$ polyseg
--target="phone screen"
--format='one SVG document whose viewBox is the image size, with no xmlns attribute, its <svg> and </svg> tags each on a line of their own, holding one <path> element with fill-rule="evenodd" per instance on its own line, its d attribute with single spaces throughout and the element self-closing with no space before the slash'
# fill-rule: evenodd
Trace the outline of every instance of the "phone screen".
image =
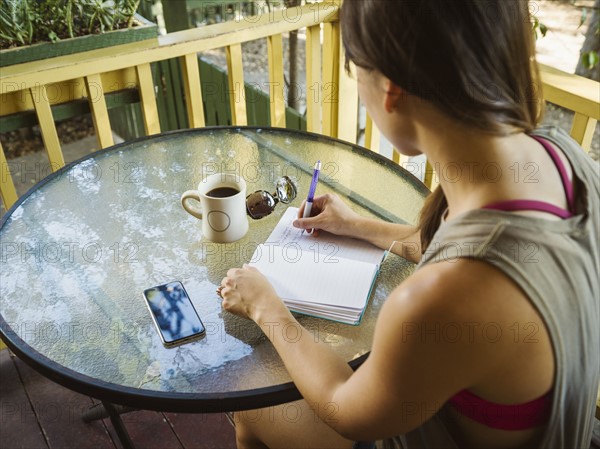
<svg viewBox="0 0 600 449">
<path fill-rule="evenodd" d="M 151 312 L 156 326 L 160 333 L 164 346 L 172 346 L 202 336 L 205 332 L 205 328 L 181 282 L 174 281 L 169 283 L 154 287 L 144 291 L 144 296 Z"/>
</svg>

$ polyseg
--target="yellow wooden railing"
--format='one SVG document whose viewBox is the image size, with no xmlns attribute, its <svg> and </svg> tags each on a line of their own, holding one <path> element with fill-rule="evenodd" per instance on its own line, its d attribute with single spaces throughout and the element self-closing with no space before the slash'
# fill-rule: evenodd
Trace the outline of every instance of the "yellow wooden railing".
<svg viewBox="0 0 600 449">
<path fill-rule="evenodd" d="M 306 66 L 307 86 L 319 89 L 316 102 L 311 94 L 307 102 L 307 129 L 311 131 L 355 141 L 358 100 L 356 86 L 339 67 L 343 65 L 338 18 L 339 2 L 335 1 L 276 11 L 239 22 L 228 22 L 207 27 L 173 33 L 152 40 L 12 66 L 0 69 L 0 90 L 1 114 L 6 114 L 29 108 L 36 112 L 49 162 L 54 170 L 65 165 L 50 105 L 86 97 L 89 102 L 100 148 L 112 145 L 113 141 L 104 94 L 125 87 L 137 86 L 140 96 L 146 134 L 160 133 L 160 128 L 150 63 L 179 57 L 183 69 L 186 103 L 190 127 L 204 127 L 201 85 L 197 55 L 203 51 L 225 47 L 227 56 L 229 101 L 234 125 L 247 125 L 246 106 L 242 92 L 244 85 L 241 43 L 267 37 L 271 96 L 271 126 L 285 127 L 285 116 L 282 33 L 306 28 Z M 7 209 L 16 201 L 17 197 L 2 148 L 0 146 L 0 191 L 3 203 Z"/>
<path fill-rule="evenodd" d="M 160 133 L 160 126 L 150 63 L 178 57 L 182 64 L 187 111 L 190 127 L 203 127 L 205 122 L 197 54 L 205 51 L 225 47 L 227 56 L 229 101 L 234 125 L 247 125 L 246 106 L 242 92 L 244 84 L 241 43 L 267 37 L 268 48 L 271 126 L 285 127 L 282 33 L 306 28 L 306 86 L 313 91 L 318 86 L 316 95 L 307 95 L 307 130 L 357 143 L 358 94 L 355 80 L 349 78 L 343 69 L 343 56 L 338 18 L 340 0 L 276 11 L 239 22 L 234 21 L 201 28 L 168 34 L 157 39 L 7 67 L 0 69 L 0 114 L 5 115 L 27 109 L 35 109 L 48 158 L 53 171 L 65 165 L 50 105 L 88 97 L 99 146 L 103 148 L 114 144 L 104 94 L 136 85 L 140 95 L 146 134 Z M 547 100 L 575 112 L 571 134 L 587 151 L 590 147 L 593 133 L 600 114 L 600 83 L 541 65 L 543 91 Z M 16 200 L 17 196 L 3 150 L 0 144 L 0 195 L 7 210 Z M 367 116 L 364 146 L 378 152 L 380 137 L 379 132 Z M 425 172 L 425 183 L 431 188 L 436 184 L 430 165 Z M 401 164 L 401 158 L 394 152 L 393 160 Z"/>
<path fill-rule="evenodd" d="M 564 72 L 549 66 L 540 64 L 543 87 L 543 95 L 546 101 L 556 104 L 570 110 L 575 113 L 570 134 L 585 150 L 589 152 L 597 123 L 600 118 L 600 83 L 575 75 Z"/>
</svg>

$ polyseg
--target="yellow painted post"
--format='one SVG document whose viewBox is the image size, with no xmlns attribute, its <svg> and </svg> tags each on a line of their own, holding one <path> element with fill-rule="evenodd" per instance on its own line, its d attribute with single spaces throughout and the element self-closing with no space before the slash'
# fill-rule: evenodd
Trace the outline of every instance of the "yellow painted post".
<svg viewBox="0 0 600 449">
<path fill-rule="evenodd" d="M 426 163 L 426 165 L 424 177 L 424 184 L 431 190 L 429 191 L 434 191 L 437 186 L 438 186 L 439 182 L 439 181 L 438 177 L 437 177 L 433 167 L 428 160 Z"/>
<path fill-rule="evenodd" d="M 306 84 L 307 90 L 306 94 L 307 114 L 307 132 L 322 133 L 322 117 L 321 96 L 323 95 L 321 75 L 322 66 L 321 59 L 321 25 L 307 27 L 306 36 Z"/>
<path fill-rule="evenodd" d="M 85 77 L 85 84 L 89 103 L 96 132 L 97 140 L 100 148 L 105 148 L 113 145 L 114 143 L 106 102 L 102 85 L 101 74 L 92 74 Z"/>
<path fill-rule="evenodd" d="M 181 60 L 188 118 L 190 128 L 197 128 L 205 126 L 205 120 L 202 96 L 200 76 L 198 61 L 198 57 L 196 53 L 191 53 L 181 57 Z"/>
<path fill-rule="evenodd" d="M 574 117 L 570 133 L 571 137 L 579 143 L 586 152 L 590 152 L 592 140 L 596 128 L 597 120 L 580 113 L 576 113 Z"/>
<path fill-rule="evenodd" d="M 228 79 L 230 106 L 232 118 L 232 125 L 236 125 L 243 126 L 247 125 L 247 116 L 245 98 L 243 69 L 241 43 L 226 46 L 226 52 L 228 71 Z"/>
<path fill-rule="evenodd" d="M 0 340 L 0 351 L 5 349 L 7 348 L 3 341 Z"/>
<path fill-rule="evenodd" d="M 323 134 L 333 137 L 337 137 L 338 133 L 339 80 L 339 65 L 340 43 L 339 23 L 324 23 L 324 30 L 323 57 L 323 85 L 321 91 L 321 99 L 323 110 Z"/>
<path fill-rule="evenodd" d="M 348 142 L 353 143 L 357 143 L 358 121 L 358 90 L 357 81 L 348 75 L 344 68 L 345 55 L 343 49 L 344 48 L 340 48 L 338 64 L 339 78 L 339 91 L 338 96 L 339 100 L 338 113 L 338 133 L 337 137 Z M 354 65 L 351 63 L 351 70 L 355 70 Z"/>
<path fill-rule="evenodd" d="M 267 37 L 268 49 L 269 79 L 270 83 L 270 108 L 271 126 L 285 128 L 286 124 L 284 89 L 283 51 L 282 38 L 281 34 Z"/>
<path fill-rule="evenodd" d="M 381 135 L 379 129 L 377 128 L 369 114 L 367 113 L 366 119 L 365 136 L 365 147 L 379 154 L 380 148 L 380 139 Z"/>
<path fill-rule="evenodd" d="M 38 85 L 29 89 L 34 106 L 38 119 L 45 147 L 49 160 L 52 171 L 55 171 L 64 166 L 65 164 L 52 113 L 45 86 L 43 85 Z"/>
<path fill-rule="evenodd" d="M 406 168 L 405 164 L 408 162 L 408 156 L 402 155 L 396 148 L 392 148 L 392 160 L 397 164 L 403 167 L 404 168 Z"/>
<path fill-rule="evenodd" d="M 5 209 L 8 210 L 16 202 L 18 198 L 11 175 L 9 166 L 6 159 L 4 151 L 0 142 L 0 196 L 4 205 Z"/>
<path fill-rule="evenodd" d="M 150 63 L 145 63 L 136 66 L 136 71 L 138 79 L 138 83 L 144 122 L 146 134 L 148 135 L 160 133 L 160 125 L 158 112 L 155 95 L 155 89 L 151 71 Z"/>
</svg>

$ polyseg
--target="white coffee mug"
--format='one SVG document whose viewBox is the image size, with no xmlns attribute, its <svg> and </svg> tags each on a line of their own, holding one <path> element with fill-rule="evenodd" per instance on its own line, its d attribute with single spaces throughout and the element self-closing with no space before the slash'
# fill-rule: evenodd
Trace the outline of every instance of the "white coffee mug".
<svg viewBox="0 0 600 449">
<path fill-rule="evenodd" d="M 236 241 L 244 237 L 248 230 L 249 225 L 246 213 L 246 184 L 243 178 L 234 174 L 218 173 L 207 177 L 200 182 L 196 190 L 185 191 L 181 197 L 181 204 L 188 213 L 202 220 L 202 233 L 205 239 L 218 243 L 224 243 Z M 200 210 L 188 202 L 193 199 L 200 203 Z"/>
</svg>

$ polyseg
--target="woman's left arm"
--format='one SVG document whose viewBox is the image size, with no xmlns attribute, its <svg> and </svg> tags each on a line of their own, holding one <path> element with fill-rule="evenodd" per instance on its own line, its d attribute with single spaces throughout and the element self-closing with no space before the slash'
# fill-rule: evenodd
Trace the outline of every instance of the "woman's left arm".
<svg viewBox="0 0 600 449">
<path fill-rule="evenodd" d="M 256 322 L 275 347 L 297 387 L 311 406 L 323 420 L 331 410 L 331 399 L 335 391 L 350 378 L 353 372 L 347 363 L 325 344 L 315 340 L 314 336 L 298 323 L 263 275 L 256 268 L 246 266 L 229 270 L 222 283 L 224 287 L 222 291 L 224 309 L 241 316 L 246 317 Z"/>
<path fill-rule="evenodd" d="M 452 273 L 441 276 L 427 266 L 402 283 L 385 302 L 379 315 L 370 356 L 354 374 L 347 363 L 325 344 L 315 340 L 314 336 L 297 322 L 266 279 L 255 268 L 245 267 L 241 269 L 231 269 L 223 282 L 223 307 L 230 312 L 250 318 L 258 324 L 277 350 L 299 391 L 321 419 L 344 437 L 357 440 L 377 439 L 404 433 L 415 428 L 435 414 L 451 395 L 472 384 L 486 367 L 485 352 L 479 342 L 449 341 L 415 331 L 425 325 L 434 330 L 458 319 L 443 305 L 451 303 L 453 295 L 464 295 L 464 290 L 451 286 L 458 281 Z"/>
</svg>

